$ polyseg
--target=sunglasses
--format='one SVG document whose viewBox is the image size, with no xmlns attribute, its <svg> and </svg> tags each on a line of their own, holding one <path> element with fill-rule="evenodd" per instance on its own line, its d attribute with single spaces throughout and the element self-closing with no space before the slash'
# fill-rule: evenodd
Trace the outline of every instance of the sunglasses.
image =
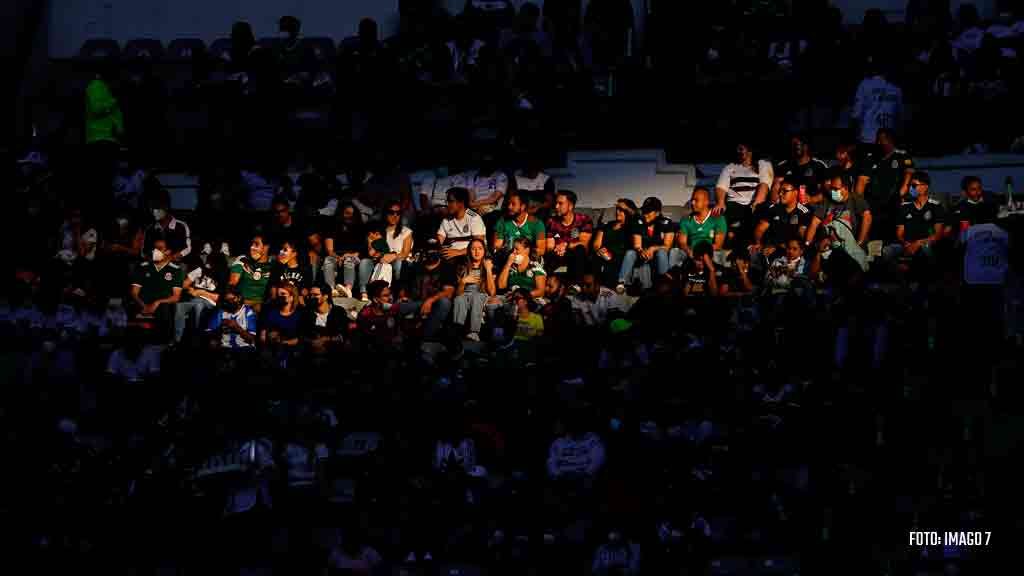
<svg viewBox="0 0 1024 576">
<path fill-rule="evenodd" d="M 798 190 L 795 188 L 782 188 L 781 191 L 784 193 L 795 192 Z"/>
<path fill-rule="evenodd" d="M 386 211 L 386 213 L 388 216 L 399 215 L 401 214 L 401 211 L 397 210 L 390 210 Z"/>
</svg>

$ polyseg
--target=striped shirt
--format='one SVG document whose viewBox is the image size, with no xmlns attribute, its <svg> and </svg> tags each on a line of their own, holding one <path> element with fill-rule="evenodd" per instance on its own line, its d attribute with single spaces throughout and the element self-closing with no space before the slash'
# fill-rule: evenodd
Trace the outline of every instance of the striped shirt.
<svg viewBox="0 0 1024 576">
<path fill-rule="evenodd" d="M 771 163 L 765 160 L 759 160 L 756 173 L 752 168 L 735 163 L 729 164 L 722 170 L 715 188 L 720 188 L 726 190 L 726 201 L 749 206 L 753 200 L 759 185 L 764 184 L 770 187 L 774 178 L 774 173 Z"/>
<path fill-rule="evenodd" d="M 207 329 L 208 333 L 216 332 L 220 330 L 224 320 L 232 319 L 245 331 L 255 336 L 257 332 L 257 325 L 256 314 L 249 306 L 243 305 L 238 311 L 233 314 L 224 310 L 221 310 L 213 316 Z M 252 344 L 248 343 L 239 335 L 232 331 L 224 331 L 221 337 L 221 347 L 231 349 L 240 349 L 251 348 Z"/>
</svg>

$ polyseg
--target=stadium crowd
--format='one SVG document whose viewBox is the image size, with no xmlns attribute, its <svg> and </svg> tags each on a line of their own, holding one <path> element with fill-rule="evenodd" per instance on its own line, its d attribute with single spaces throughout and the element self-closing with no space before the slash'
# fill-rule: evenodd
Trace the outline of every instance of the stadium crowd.
<svg viewBox="0 0 1024 576">
<path fill-rule="evenodd" d="M 17 197 L 18 231 L 0 324 L 4 343 L 6 447 L 22 473 L 4 475 L 5 493 L 24 496 L 4 508 L 33 526 L 22 547 L 48 570 L 75 566 L 277 570 L 293 573 L 523 573 L 666 574 L 792 572 L 843 558 L 849 569 L 938 572 L 987 559 L 968 549 L 906 548 L 906 529 L 929 526 L 990 527 L 1007 519 L 989 503 L 1012 489 L 978 458 L 980 417 L 948 406 L 986 403 L 999 382 L 1013 380 L 1003 286 L 1018 275 L 1009 217 L 984 181 L 966 176 L 954 203 L 936 194 L 884 115 L 895 109 L 883 79 L 857 93 L 855 130 L 823 160 L 803 133 L 789 138 L 789 157 L 772 161 L 742 139 L 713 187 L 695 187 L 685 208 L 624 192 L 613 208 L 584 211 L 575 192 L 558 185 L 526 138 L 448 158 L 424 170 L 404 170 L 384 140 L 369 140 L 360 159 L 304 161 L 297 172 L 220 166 L 202 171 L 197 208 L 182 212 L 153 171 L 116 169 L 120 143 L 132 130 L 108 85 L 98 77 L 86 89 L 86 163 L 50 169 L 42 153 L 18 165 L 27 193 Z M 484 43 L 461 37 L 447 47 L 452 67 L 431 68 L 426 52 L 414 69 L 470 75 Z M 534 10 L 526 4 L 501 46 L 544 47 Z M 306 70 L 262 80 L 245 68 L 224 82 L 245 85 L 267 80 L 276 91 L 318 80 Z M 370 21 L 349 62 L 366 74 L 377 45 Z M 631 36 L 621 21 L 591 50 L 602 61 Z M 300 23 L 286 16 L 277 69 L 287 71 Z M 263 57 L 240 25 L 231 66 Z M 387 114 L 353 88 L 347 110 L 369 106 L 377 123 Z M 539 98 L 526 89 L 511 107 L 528 112 Z M 467 18 L 511 18 L 511 12 L 467 11 Z M 937 432 L 925 447 L 914 438 L 921 425 Z M 865 554 L 863 535 L 870 529 L 881 543 Z M 279 163 L 272 149 L 257 152 L 260 161 Z M 221 108 L 223 127 L 239 112 Z"/>
</svg>

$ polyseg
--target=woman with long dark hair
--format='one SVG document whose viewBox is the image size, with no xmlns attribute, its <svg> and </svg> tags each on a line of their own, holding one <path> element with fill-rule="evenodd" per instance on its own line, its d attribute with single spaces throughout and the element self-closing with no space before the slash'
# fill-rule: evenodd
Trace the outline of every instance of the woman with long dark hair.
<svg viewBox="0 0 1024 576">
<path fill-rule="evenodd" d="M 496 281 L 492 261 L 486 257 L 486 248 L 482 239 L 472 239 L 469 244 L 464 260 L 457 267 L 458 284 L 456 288 L 454 303 L 454 323 L 465 327 L 468 318 L 469 328 L 466 338 L 478 342 L 485 304 L 496 295 Z"/>
</svg>

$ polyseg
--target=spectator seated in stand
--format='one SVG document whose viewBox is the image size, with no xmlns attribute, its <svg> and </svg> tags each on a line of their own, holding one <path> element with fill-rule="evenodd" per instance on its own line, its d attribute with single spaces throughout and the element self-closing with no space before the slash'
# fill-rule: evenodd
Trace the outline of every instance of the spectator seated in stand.
<svg viewBox="0 0 1024 576">
<path fill-rule="evenodd" d="M 678 251 L 673 252 L 675 244 L 675 235 L 679 225 L 661 214 L 662 205 L 660 200 L 649 196 L 640 208 L 640 217 L 635 220 L 632 227 L 631 236 L 632 249 L 627 251 L 623 259 L 620 279 L 631 278 L 636 265 L 647 267 L 652 279 L 666 274 L 673 265 L 672 258 L 678 259 L 682 254 Z M 625 285 L 621 283 L 615 288 L 620 294 L 625 292 Z"/>
<path fill-rule="evenodd" d="M 139 264 L 130 286 L 131 299 L 129 305 L 134 324 L 151 324 L 158 332 L 169 331 L 175 314 L 175 305 L 180 300 L 184 278 L 184 273 L 180 266 L 171 261 L 173 254 L 169 248 L 166 241 L 161 238 L 153 241 L 149 260 Z"/>
<path fill-rule="evenodd" d="M 565 267 L 565 274 L 571 282 L 578 282 L 587 265 L 589 247 L 594 228 L 591 218 L 574 210 L 578 199 L 574 191 L 561 190 L 556 194 L 555 213 L 545 225 L 547 237 L 544 262 L 546 270 L 551 273 L 558 273 L 560 268 Z"/>
<path fill-rule="evenodd" d="M 245 303 L 241 294 L 238 290 L 228 289 L 219 303 L 218 309 L 211 318 L 206 330 L 211 347 L 226 350 L 253 350 L 257 343 L 258 326 L 257 315 L 254 310 Z"/>
<path fill-rule="evenodd" d="M 934 264 L 934 247 L 945 235 L 945 209 L 940 202 L 929 195 L 931 182 L 930 177 L 926 172 L 916 171 L 911 178 L 909 196 L 910 200 L 901 204 L 901 217 L 895 231 L 896 242 L 885 247 L 883 259 L 892 268 L 904 271 L 909 269 L 909 263 L 914 263 L 919 271 L 926 274 Z"/>
</svg>

